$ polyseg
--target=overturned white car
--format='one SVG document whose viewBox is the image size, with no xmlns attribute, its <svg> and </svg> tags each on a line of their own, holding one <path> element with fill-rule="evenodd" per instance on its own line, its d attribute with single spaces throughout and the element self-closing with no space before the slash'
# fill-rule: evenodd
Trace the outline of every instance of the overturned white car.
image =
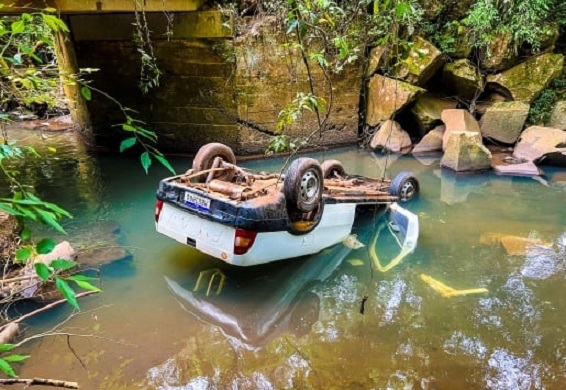
<svg viewBox="0 0 566 390">
<path fill-rule="evenodd" d="M 255 172 L 237 166 L 234 154 L 230 148 L 220 143 L 212 143 L 203 146 L 195 156 L 192 168 L 184 174 L 161 180 L 158 188 L 155 218 L 157 231 L 179 242 L 234 265 L 249 266 L 316 253 L 340 242 L 350 234 L 358 207 L 377 207 L 390 214 L 392 226 L 401 233 L 405 252 L 414 250 L 418 236 L 418 217 L 396 204 L 409 200 L 419 193 L 419 183 L 411 173 L 401 172 L 392 180 L 370 178 L 346 174 L 340 162 L 336 160 L 325 161 L 321 164 L 315 159 L 300 156 L 292 162 L 284 174 Z"/>
</svg>

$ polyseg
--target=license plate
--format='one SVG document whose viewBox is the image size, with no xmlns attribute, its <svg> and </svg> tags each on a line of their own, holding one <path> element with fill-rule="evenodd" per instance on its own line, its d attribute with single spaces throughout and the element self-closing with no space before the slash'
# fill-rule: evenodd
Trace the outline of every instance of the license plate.
<svg viewBox="0 0 566 390">
<path fill-rule="evenodd" d="M 185 192 L 184 203 L 190 207 L 202 211 L 210 211 L 210 206 L 211 200 L 207 198 L 200 196 L 190 192 Z"/>
</svg>

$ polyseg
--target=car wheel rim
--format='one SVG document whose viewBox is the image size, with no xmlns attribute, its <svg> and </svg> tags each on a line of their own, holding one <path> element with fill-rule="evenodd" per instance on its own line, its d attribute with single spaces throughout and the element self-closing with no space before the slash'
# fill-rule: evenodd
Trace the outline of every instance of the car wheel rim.
<svg viewBox="0 0 566 390">
<path fill-rule="evenodd" d="M 411 199 L 415 192 L 415 187 L 411 181 L 407 181 L 402 187 L 400 192 L 400 196 L 401 200 L 406 200 Z"/>
<path fill-rule="evenodd" d="M 312 203 L 317 198 L 318 194 L 319 181 L 315 173 L 311 169 L 305 173 L 301 179 L 300 191 L 300 195 L 302 200 L 307 203 Z"/>
</svg>

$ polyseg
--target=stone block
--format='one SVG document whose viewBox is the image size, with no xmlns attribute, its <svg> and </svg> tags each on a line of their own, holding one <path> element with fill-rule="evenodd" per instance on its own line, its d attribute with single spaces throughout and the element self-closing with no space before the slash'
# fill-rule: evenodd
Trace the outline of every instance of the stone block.
<svg viewBox="0 0 566 390">
<path fill-rule="evenodd" d="M 551 114 L 551 117 L 548 124 L 549 127 L 561 129 L 566 131 L 566 101 L 562 100 L 557 102 L 556 103 L 554 108 Z"/>
<path fill-rule="evenodd" d="M 481 132 L 483 137 L 489 138 L 507 144 L 512 144 L 516 142 L 520 135 L 528 115 L 530 105 L 524 102 L 512 101 L 510 102 L 504 102 L 496 103 L 487 109 L 481 120 Z"/>
<path fill-rule="evenodd" d="M 374 75 L 370 80 L 368 86 L 368 92 L 366 112 L 366 123 L 371 126 L 375 126 L 381 122 L 389 119 L 395 113 L 399 111 L 415 100 L 426 91 L 422 88 L 397 80 L 380 75 Z"/>
<path fill-rule="evenodd" d="M 481 142 L 481 136 L 478 132 L 455 131 L 451 133 L 446 146 L 444 155 L 441 161 L 441 166 L 451 169 L 457 172 L 472 171 L 477 171 L 490 169 L 491 165 L 491 153 Z"/>
<path fill-rule="evenodd" d="M 476 120 L 467 110 L 461 109 L 448 109 L 442 111 L 441 118 L 446 127 L 443 136 L 443 148 L 445 149 L 451 133 L 456 131 L 463 132 L 471 132 L 480 133 L 480 126 Z"/>
<path fill-rule="evenodd" d="M 514 100 L 525 102 L 530 104 L 539 97 L 542 92 L 550 83 L 554 79 L 559 77 L 562 73 L 564 61 L 564 56 L 561 54 L 548 53 L 530 58 L 526 61 L 498 74 L 489 76 L 487 78 L 488 85 L 497 90 L 498 88 L 509 92 Z"/>
</svg>

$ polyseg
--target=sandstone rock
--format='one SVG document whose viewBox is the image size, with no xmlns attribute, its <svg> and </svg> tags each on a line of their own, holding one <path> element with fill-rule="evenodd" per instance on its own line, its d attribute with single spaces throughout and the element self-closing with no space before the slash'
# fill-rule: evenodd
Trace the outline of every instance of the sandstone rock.
<svg viewBox="0 0 566 390">
<path fill-rule="evenodd" d="M 497 92 L 491 92 L 481 97 L 481 100 L 476 101 L 476 109 L 475 113 L 483 116 L 488 109 L 497 103 L 508 101 L 507 97 Z"/>
<path fill-rule="evenodd" d="M 541 172 L 537 166 L 532 162 L 524 162 L 526 163 L 512 164 L 498 165 L 494 165 L 493 168 L 497 174 L 503 175 L 518 176 L 537 176 L 541 175 Z"/>
<path fill-rule="evenodd" d="M 405 132 L 397 122 L 392 120 L 388 120 L 383 122 L 378 131 L 373 136 L 370 142 L 370 147 L 375 150 L 376 149 L 386 150 L 391 152 L 398 153 L 412 145 L 410 138 L 407 132 Z"/>
<path fill-rule="evenodd" d="M 476 120 L 467 110 L 459 109 L 450 109 L 446 110 L 443 110 L 441 114 L 441 118 L 446 127 L 443 136 L 443 149 L 445 149 L 451 133 L 455 131 L 473 132 L 480 133 L 480 126 Z"/>
<path fill-rule="evenodd" d="M 446 87 L 447 91 L 452 93 L 465 99 L 471 100 L 479 95 L 483 88 L 483 82 L 482 77 L 475 65 L 466 59 L 462 59 L 444 65 L 441 75 L 441 83 Z"/>
<path fill-rule="evenodd" d="M 417 145 L 413 148 L 412 153 L 415 154 L 419 154 L 426 153 L 434 151 L 441 151 L 443 143 L 443 135 L 445 131 L 445 125 L 439 125 L 425 135 Z"/>
<path fill-rule="evenodd" d="M 132 254 L 124 248 L 120 246 L 108 246 L 106 247 L 98 247 L 83 251 L 78 254 L 77 260 L 80 264 L 81 267 L 96 267 L 126 258 Z"/>
<path fill-rule="evenodd" d="M 375 126 L 388 119 L 395 113 L 403 108 L 412 102 L 422 94 L 425 90 L 407 83 L 379 75 L 374 75 L 370 80 L 368 87 L 367 114 L 366 123 L 371 126 Z"/>
<path fill-rule="evenodd" d="M 452 100 L 439 97 L 431 93 L 426 92 L 416 100 L 411 109 L 412 112 L 420 128 L 420 132 L 424 135 L 428 131 L 441 120 L 441 114 L 444 109 L 454 109 L 456 106 L 456 102 Z"/>
<path fill-rule="evenodd" d="M 504 33 L 498 35 L 490 42 L 488 46 L 482 49 L 482 59 L 481 64 L 484 69 L 492 71 L 500 71 L 508 68 L 514 64 L 517 58 L 517 52 L 516 52 L 512 41 L 513 37 L 511 33 Z"/>
<path fill-rule="evenodd" d="M 481 120 L 481 132 L 483 137 L 490 138 L 503 143 L 511 144 L 516 142 L 522 130 L 529 111 L 530 105 L 524 102 L 513 101 L 497 103 L 487 109 Z"/>
<path fill-rule="evenodd" d="M 383 64 L 388 49 L 387 46 L 378 46 L 372 48 L 369 55 L 368 66 L 365 73 L 366 77 L 370 77 L 375 74 L 378 70 Z"/>
<path fill-rule="evenodd" d="M 515 148 L 513 155 L 515 158 L 538 163 L 544 156 L 555 153 L 560 154 L 566 153 L 566 131 L 554 128 L 537 126 L 531 126 L 522 133 L 519 141 Z"/>
<path fill-rule="evenodd" d="M 403 59 L 401 60 L 393 74 L 396 78 L 400 78 L 414 85 L 424 86 L 443 64 L 444 60 L 441 52 L 430 42 L 418 36 L 412 43 L 410 48 Z"/>
<path fill-rule="evenodd" d="M 444 155 L 441 161 L 441 166 L 451 169 L 458 172 L 469 171 L 476 171 L 489 169 L 491 165 L 491 152 L 482 144 L 481 136 L 478 132 L 455 131 L 451 133 L 447 143 Z"/>
<path fill-rule="evenodd" d="M 34 259 L 34 263 L 43 263 L 49 265 L 52 261 L 57 259 L 74 260 L 76 259 L 76 252 L 68 241 L 64 241 L 57 244 L 50 253 L 37 255 Z"/>
<path fill-rule="evenodd" d="M 508 255 L 525 255 L 530 247 L 543 244 L 541 240 L 537 239 L 529 238 L 514 236 L 504 236 L 500 238 L 500 241 L 506 251 Z"/>
<path fill-rule="evenodd" d="M 510 69 L 495 75 L 488 76 L 487 81 L 489 86 L 497 90 L 499 88 L 509 92 L 514 100 L 532 103 L 550 83 L 554 79 L 561 75 L 564 62 L 564 58 L 562 54 L 556 54 L 549 53 L 533 57 L 522 63 Z"/>
<path fill-rule="evenodd" d="M 566 101 L 558 101 L 555 106 L 551 114 L 551 117 L 547 126 L 549 127 L 561 129 L 566 131 Z"/>
</svg>

